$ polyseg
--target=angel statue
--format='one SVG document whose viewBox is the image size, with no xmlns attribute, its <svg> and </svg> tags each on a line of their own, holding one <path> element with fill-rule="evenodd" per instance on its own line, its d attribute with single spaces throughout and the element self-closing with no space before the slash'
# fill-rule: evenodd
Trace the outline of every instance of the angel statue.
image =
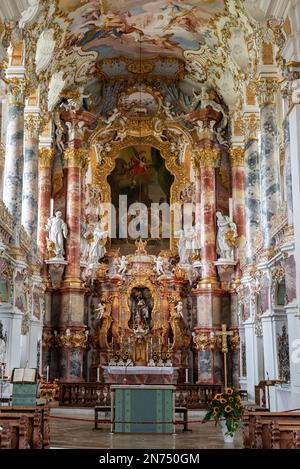
<svg viewBox="0 0 300 469">
<path fill-rule="evenodd" d="M 97 307 L 98 308 L 95 308 L 94 312 L 97 313 L 96 319 L 101 319 L 105 311 L 105 305 L 102 304 L 101 301 L 100 301 Z"/>
<path fill-rule="evenodd" d="M 50 64 L 56 43 L 54 36 L 55 32 L 54 29 L 47 29 L 42 32 L 37 42 L 36 51 L 35 61 L 36 65 L 36 73 L 38 74 L 46 68 Z"/>
<path fill-rule="evenodd" d="M 220 211 L 216 212 L 218 230 L 217 235 L 217 252 L 220 258 L 224 259 L 233 260 L 233 250 L 236 245 L 237 239 L 238 237 L 236 224 L 227 216 L 222 215 Z"/>
<path fill-rule="evenodd" d="M 157 274 L 159 275 L 163 275 L 165 274 L 164 267 L 164 260 L 162 256 L 158 256 L 155 260 L 155 269 Z"/>
<path fill-rule="evenodd" d="M 99 259 L 101 259 L 105 256 L 106 252 L 105 243 L 109 232 L 105 230 L 103 230 L 101 221 L 99 221 L 96 225 L 93 232 L 93 240 L 90 247 L 89 256 L 89 263 L 92 264 L 98 264 Z"/>
<path fill-rule="evenodd" d="M 120 259 L 120 261 L 118 267 L 118 273 L 121 275 L 125 274 L 127 268 L 128 262 L 129 261 L 127 261 L 125 256 L 122 256 Z"/>
<path fill-rule="evenodd" d="M 45 225 L 45 229 L 49 234 L 48 239 L 53 243 L 54 247 L 54 251 L 57 258 L 63 258 L 64 250 L 63 243 L 63 239 L 67 237 L 68 233 L 68 229 L 66 224 L 62 218 L 62 214 L 60 211 L 56 211 L 55 216 L 49 218 L 46 227 Z"/>
</svg>

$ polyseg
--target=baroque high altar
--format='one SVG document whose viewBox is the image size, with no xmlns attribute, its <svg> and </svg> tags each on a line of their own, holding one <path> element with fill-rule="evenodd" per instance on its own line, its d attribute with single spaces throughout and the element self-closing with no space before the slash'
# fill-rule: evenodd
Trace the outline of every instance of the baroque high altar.
<svg viewBox="0 0 300 469">
<path fill-rule="evenodd" d="M 289 347 L 287 327 L 297 339 L 296 290 L 299 267 L 295 260 L 294 206 L 299 198 L 296 161 L 300 66 L 294 56 L 281 60 L 292 37 L 292 16 L 283 22 L 271 20 L 258 28 L 244 2 L 229 0 L 172 2 L 156 0 L 155 12 L 152 1 L 144 0 L 134 9 L 134 1 L 52 2 L 35 0 L 17 22 L 0 25 L 1 92 L 5 96 L 6 144 L 1 149 L 0 179 L 3 196 L 0 206 L 0 364 L 4 374 L 27 362 L 63 382 L 100 381 L 120 382 L 125 373 L 138 383 L 140 374 L 164 382 L 212 384 L 225 383 L 224 352 L 230 384 L 247 386 L 250 397 L 254 398 L 254 386 L 268 374 L 275 379 L 278 373 L 288 379 L 289 371 L 282 358 Z M 267 353 L 270 346 L 277 363 Z"/>
</svg>

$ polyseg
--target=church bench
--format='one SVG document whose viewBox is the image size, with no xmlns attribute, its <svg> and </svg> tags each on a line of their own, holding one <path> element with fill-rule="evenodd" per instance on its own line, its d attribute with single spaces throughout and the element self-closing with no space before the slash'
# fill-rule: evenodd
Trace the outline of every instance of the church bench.
<svg viewBox="0 0 300 469">
<path fill-rule="evenodd" d="M 243 440 L 244 448 L 271 448 L 271 442 L 270 429 L 272 424 L 276 422 L 280 423 L 284 421 L 297 426 L 300 421 L 300 412 L 271 412 L 261 411 L 249 412 L 245 411 L 243 415 Z"/>
<path fill-rule="evenodd" d="M 29 418 L 23 415 L 20 419 L 16 420 L 5 421 L 5 418 L 2 422 L 0 419 L 0 426 L 3 428 L 0 432 L 0 449 L 31 449 L 30 427 Z"/>
<path fill-rule="evenodd" d="M 286 421 L 278 422 L 272 422 L 270 431 L 271 435 L 271 449 L 300 449 L 300 422 L 295 423 L 295 422 L 289 423 L 291 422 Z"/>
<path fill-rule="evenodd" d="M 8 407 L 0 409 L 0 419 L 18 419 L 25 415 L 30 418 L 30 428 L 32 428 L 32 435 L 33 447 L 36 449 L 42 448 L 46 449 L 50 447 L 50 437 L 49 412 L 49 408 L 45 406 L 39 406 L 37 407 Z"/>
<path fill-rule="evenodd" d="M 26 407 L 20 406 L 16 406 L 7 408 L 2 410 L 0 409 L 0 419 L 2 412 L 8 413 L 20 416 L 21 415 L 33 415 L 39 414 L 41 417 L 40 429 L 42 436 L 43 449 L 47 449 L 50 448 L 50 416 L 49 407 L 44 405 L 40 405 L 32 407 L 28 406 Z M 39 419 L 36 415 L 36 420 L 40 420 Z"/>
<path fill-rule="evenodd" d="M 183 415 L 183 420 L 182 422 L 178 421 L 177 423 L 182 424 L 183 426 L 183 431 L 192 431 L 188 429 L 188 411 L 187 407 L 175 407 L 175 414 Z"/>
<path fill-rule="evenodd" d="M 107 412 L 111 413 L 111 406 L 96 406 L 94 409 L 94 428 L 96 431 L 99 427 L 98 428 L 99 418 L 99 413 L 103 412 Z M 109 423 L 110 423 L 110 419 L 105 420 Z"/>
</svg>

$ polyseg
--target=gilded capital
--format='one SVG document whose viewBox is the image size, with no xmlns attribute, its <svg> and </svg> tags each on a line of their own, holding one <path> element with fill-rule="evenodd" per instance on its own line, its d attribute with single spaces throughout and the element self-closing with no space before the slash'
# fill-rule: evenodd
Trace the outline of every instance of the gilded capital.
<svg viewBox="0 0 300 469">
<path fill-rule="evenodd" d="M 8 101 L 10 105 L 23 105 L 24 107 L 25 102 L 25 98 L 28 96 L 29 92 L 29 88 L 28 83 L 25 78 L 20 78 L 14 77 L 7 80 L 7 89 Z"/>
<path fill-rule="evenodd" d="M 254 86 L 258 101 L 259 105 L 262 106 L 269 104 L 275 104 L 276 102 L 276 95 L 279 90 L 279 83 L 277 78 L 264 78 L 256 81 Z"/>
<path fill-rule="evenodd" d="M 67 148 L 64 153 L 64 157 L 68 164 L 68 167 L 79 167 L 84 169 L 86 167 L 87 161 L 87 151 L 81 148 Z"/>
<path fill-rule="evenodd" d="M 243 167 L 244 165 L 244 152 L 245 154 L 244 148 L 240 147 L 236 147 L 234 148 L 230 148 L 230 158 L 232 167 Z"/>
<path fill-rule="evenodd" d="M 258 114 L 257 114 L 251 113 L 253 114 L 246 114 L 243 119 L 242 122 L 242 131 L 244 135 L 245 141 L 246 142 L 250 141 L 251 140 L 258 140 L 258 133 L 260 126 L 260 120 Z"/>
<path fill-rule="evenodd" d="M 44 123 L 42 118 L 39 114 L 35 113 L 26 113 L 25 116 L 25 121 L 24 125 L 25 129 L 25 139 L 28 140 L 37 140 L 43 127 L 43 123 Z"/>
<path fill-rule="evenodd" d="M 50 168 L 51 166 L 54 154 L 53 149 L 51 148 L 41 148 L 39 151 L 39 163 L 40 167 Z"/>
<path fill-rule="evenodd" d="M 219 149 L 215 148 L 200 148 L 194 151 L 193 162 L 193 166 L 195 171 L 198 176 L 201 168 L 215 168 L 219 159 L 220 155 Z"/>
</svg>

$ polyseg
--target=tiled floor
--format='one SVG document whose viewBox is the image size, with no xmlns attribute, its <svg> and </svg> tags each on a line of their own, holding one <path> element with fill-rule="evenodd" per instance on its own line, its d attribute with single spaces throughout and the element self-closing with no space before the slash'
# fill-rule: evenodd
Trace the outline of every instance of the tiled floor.
<svg viewBox="0 0 300 469">
<path fill-rule="evenodd" d="M 190 424 L 191 432 L 182 432 L 182 426 L 177 427 L 179 432 L 175 435 L 162 435 L 132 434 L 128 435 L 118 434 L 111 434 L 109 425 L 104 425 L 98 430 L 93 430 L 93 409 L 67 409 L 59 408 L 57 409 L 51 409 L 51 448 L 113 449 L 205 449 L 242 448 L 242 439 L 240 430 L 236 433 L 234 444 L 224 444 L 221 429 L 210 422 L 203 424 L 200 423 Z M 189 420 L 201 420 L 203 416 L 203 412 L 189 412 Z M 71 420 L 72 417 L 81 420 Z"/>
</svg>

